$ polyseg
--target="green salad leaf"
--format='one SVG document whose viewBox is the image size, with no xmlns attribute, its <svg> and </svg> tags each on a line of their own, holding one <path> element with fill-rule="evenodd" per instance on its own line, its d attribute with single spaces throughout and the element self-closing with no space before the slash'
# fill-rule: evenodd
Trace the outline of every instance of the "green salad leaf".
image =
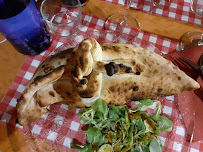
<svg viewBox="0 0 203 152">
<path fill-rule="evenodd" d="M 155 137 L 151 142 L 149 146 L 149 148 L 150 152 L 161 152 L 162 150 L 160 141 Z"/>
<path fill-rule="evenodd" d="M 104 141 L 101 140 L 103 139 L 102 135 L 103 136 L 100 130 L 95 127 L 89 127 L 86 134 L 87 140 L 88 142 L 94 145 L 101 145 L 99 144 Z"/>
<path fill-rule="evenodd" d="M 172 131 L 173 122 L 165 116 L 161 116 L 161 105 L 160 101 L 154 101 L 149 99 L 137 101 L 133 103 L 138 107 L 133 109 L 129 108 L 125 105 L 121 106 L 116 106 L 108 107 L 105 101 L 101 99 L 97 99 L 92 106 L 81 111 L 77 114 L 80 116 L 80 120 L 82 124 L 88 124 L 89 126 L 88 130 L 82 132 L 86 134 L 87 141 L 89 144 L 82 147 L 72 144 L 71 143 L 71 147 L 82 152 L 101 151 L 105 151 L 106 146 L 111 150 L 109 151 L 120 152 L 161 152 L 162 146 L 157 136 L 164 131 Z M 156 107 L 152 115 L 149 115 L 146 111 L 148 107 L 156 103 Z"/>
</svg>

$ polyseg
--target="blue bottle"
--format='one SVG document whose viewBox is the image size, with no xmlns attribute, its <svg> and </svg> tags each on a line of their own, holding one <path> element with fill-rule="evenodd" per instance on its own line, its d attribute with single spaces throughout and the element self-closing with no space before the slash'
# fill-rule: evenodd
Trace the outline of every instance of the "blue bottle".
<svg viewBox="0 0 203 152">
<path fill-rule="evenodd" d="M 45 50 L 50 46 L 50 36 L 48 31 L 47 30 L 44 22 L 39 11 L 36 6 L 34 0 L 0 0 L 0 31 L 7 39 L 17 50 L 23 54 L 28 55 L 35 55 L 39 54 Z"/>
</svg>

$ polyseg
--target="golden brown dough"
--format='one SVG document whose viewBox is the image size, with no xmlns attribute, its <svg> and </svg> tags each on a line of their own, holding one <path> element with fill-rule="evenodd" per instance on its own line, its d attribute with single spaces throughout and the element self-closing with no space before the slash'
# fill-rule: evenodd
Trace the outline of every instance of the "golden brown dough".
<svg viewBox="0 0 203 152">
<path fill-rule="evenodd" d="M 22 95 L 18 100 L 17 108 L 17 112 L 20 125 L 25 125 L 37 120 L 42 115 L 48 112 L 50 105 L 56 103 L 63 103 L 75 108 L 83 108 L 86 106 L 90 106 L 96 99 L 101 98 L 105 100 L 110 105 L 122 105 L 129 101 L 148 98 L 153 98 L 163 96 L 168 96 L 183 92 L 184 91 L 190 91 L 199 88 L 199 84 L 188 76 L 171 62 L 165 59 L 161 56 L 145 49 L 128 44 L 115 43 L 111 44 L 106 43 L 99 45 L 95 39 L 85 39 L 78 47 L 61 52 L 48 58 L 39 66 Z"/>
</svg>

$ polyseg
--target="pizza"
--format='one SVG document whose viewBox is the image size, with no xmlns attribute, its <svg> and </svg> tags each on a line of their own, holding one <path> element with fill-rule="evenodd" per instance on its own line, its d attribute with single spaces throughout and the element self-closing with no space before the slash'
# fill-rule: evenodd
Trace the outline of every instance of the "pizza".
<svg viewBox="0 0 203 152">
<path fill-rule="evenodd" d="M 198 83 L 188 76 L 170 61 L 155 53 L 147 50 L 143 48 L 128 44 L 116 43 L 106 43 L 100 44 L 94 39 L 90 38 L 83 41 L 76 47 L 58 53 L 49 57 L 40 64 L 26 88 L 18 100 L 17 109 L 18 121 L 20 125 L 26 125 L 37 120 L 41 116 L 49 111 L 51 105 L 57 103 L 61 104 L 62 103 L 75 108 L 83 108 L 91 106 L 97 98 L 102 98 L 110 105 L 122 105 L 129 101 L 174 95 L 186 91 L 191 91 L 200 87 Z"/>
</svg>

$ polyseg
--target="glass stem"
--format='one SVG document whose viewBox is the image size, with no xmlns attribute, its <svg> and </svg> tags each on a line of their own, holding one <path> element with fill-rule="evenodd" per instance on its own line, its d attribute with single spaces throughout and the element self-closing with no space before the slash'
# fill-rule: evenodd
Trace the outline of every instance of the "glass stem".
<svg viewBox="0 0 203 152">
<path fill-rule="evenodd" d="M 155 6 L 160 5 L 158 4 L 162 1 L 160 0 L 152 0 L 153 5 Z"/>
<path fill-rule="evenodd" d="M 129 9 L 132 2 L 131 0 L 127 0 L 126 9 L 127 9 L 127 13 L 129 13 Z"/>
</svg>

